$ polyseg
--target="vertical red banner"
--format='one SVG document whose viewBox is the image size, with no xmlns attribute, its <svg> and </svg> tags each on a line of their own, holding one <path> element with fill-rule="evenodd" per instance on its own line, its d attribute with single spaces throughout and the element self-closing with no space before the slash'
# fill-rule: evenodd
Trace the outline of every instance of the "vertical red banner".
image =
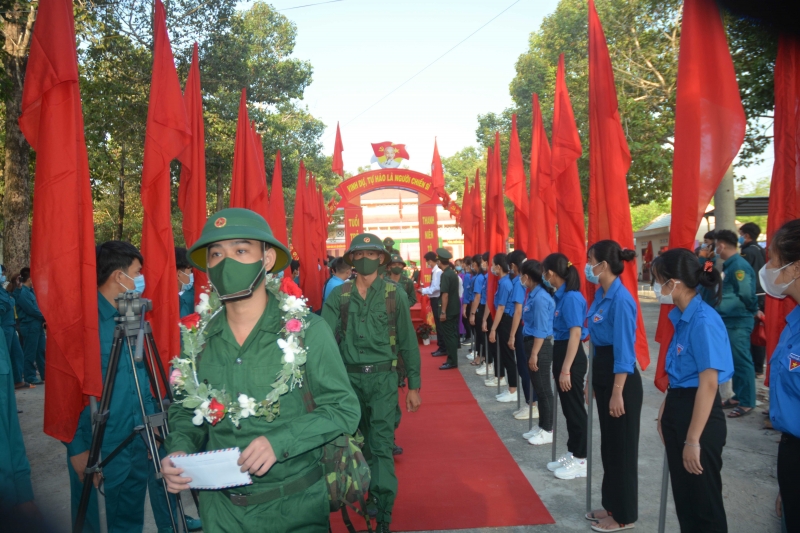
<svg viewBox="0 0 800 533">
<path fill-rule="evenodd" d="M 362 209 L 359 205 L 358 207 L 345 207 L 344 211 L 345 217 L 345 249 L 349 249 L 352 239 L 361 233 L 363 233 L 363 216 Z"/>
<path fill-rule="evenodd" d="M 425 263 L 424 255 L 431 251 L 435 251 L 439 247 L 436 209 L 437 205 L 423 205 L 419 205 L 419 234 L 421 262 L 421 283 L 426 286 L 430 285 L 431 279 L 431 271 Z"/>
</svg>

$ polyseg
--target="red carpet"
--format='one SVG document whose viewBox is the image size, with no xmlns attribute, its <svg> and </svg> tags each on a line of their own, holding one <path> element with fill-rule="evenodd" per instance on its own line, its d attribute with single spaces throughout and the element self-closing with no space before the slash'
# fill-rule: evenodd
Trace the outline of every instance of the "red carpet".
<svg viewBox="0 0 800 533">
<path fill-rule="evenodd" d="M 404 408 L 402 421 L 396 436 L 397 444 L 404 448 L 404 454 L 395 458 L 399 489 L 393 512 L 392 531 L 442 530 L 546 524 L 554 521 L 485 416 L 458 370 L 440 371 L 437 367 L 447 361 L 445 357 L 430 357 L 435 345 L 422 346 L 422 405 L 417 413 L 407 413 Z M 333 531 L 339 533 L 346 532 L 339 515 L 332 515 Z M 364 522 L 351 512 L 351 518 L 358 529 L 365 530 Z M 404 406 L 405 396 L 401 394 L 400 402 Z M 458 364 L 469 364 L 462 357 Z"/>
</svg>

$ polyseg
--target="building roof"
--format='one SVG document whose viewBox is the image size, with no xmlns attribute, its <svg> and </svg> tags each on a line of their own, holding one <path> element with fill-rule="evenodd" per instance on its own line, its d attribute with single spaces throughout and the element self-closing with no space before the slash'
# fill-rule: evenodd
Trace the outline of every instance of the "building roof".
<svg viewBox="0 0 800 533">
<path fill-rule="evenodd" d="M 638 231 L 643 231 L 656 229 L 663 228 L 669 228 L 671 223 L 671 214 L 661 214 L 649 224 L 643 228 Z"/>
<path fill-rule="evenodd" d="M 743 197 L 737 198 L 735 202 L 736 216 L 759 216 L 768 214 L 769 196 L 763 197 Z M 704 217 L 714 216 L 714 209 L 706 212 Z"/>
</svg>

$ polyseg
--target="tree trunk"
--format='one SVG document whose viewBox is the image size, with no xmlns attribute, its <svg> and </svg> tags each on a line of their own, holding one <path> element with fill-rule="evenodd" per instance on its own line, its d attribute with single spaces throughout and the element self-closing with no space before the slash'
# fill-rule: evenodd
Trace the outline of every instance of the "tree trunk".
<svg viewBox="0 0 800 533">
<path fill-rule="evenodd" d="M 737 229 L 735 222 L 736 218 L 735 197 L 733 166 L 731 165 L 725 174 L 714 196 L 715 218 L 715 230 L 719 230 L 723 229 L 730 230 L 736 233 Z"/>
<path fill-rule="evenodd" d="M 223 204 L 224 200 L 223 177 L 221 173 L 218 173 L 216 184 L 216 194 L 217 198 L 216 203 L 216 211 L 220 211 L 224 208 Z"/>
<path fill-rule="evenodd" d="M 121 148 L 120 168 L 119 179 L 118 202 L 117 240 L 123 240 L 125 205 L 125 155 L 126 157 L 125 145 L 123 144 Z"/>
<path fill-rule="evenodd" d="M 4 230 L 4 260 L 9 272 L 15 273 L 30 263 L 30 228 L 29 219 L 31 207 L 29 164 L 30 148 L 19 127 L 18 120 L 21 113 L 23 87 L 28 55 L 28 46 L 35 18 L 35 10 L 25 11 L 17 4 L 12 12 L 7 13 L 3 25 L 5 40 L 5 53 L 4 66 L 6 74 L 10 80 L 10 89 L 5 105 L 5 159 L 4 163 L 5 195 L 3 200 Z"/>
</svg>

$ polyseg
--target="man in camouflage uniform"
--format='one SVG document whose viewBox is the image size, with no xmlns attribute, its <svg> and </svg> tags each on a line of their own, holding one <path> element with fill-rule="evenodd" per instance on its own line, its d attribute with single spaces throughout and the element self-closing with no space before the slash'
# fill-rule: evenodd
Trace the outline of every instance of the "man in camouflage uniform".
<svg viewBox="0 0 800 533">
<path fill-rule="evenodd" d="M 420 407 L 420 356 L 415 332 L 411 320 L 406 292 L 397 290 L 397 285 L 388 282 L 378 275 L 379 266 L 390 264 L 391 257 L 378 237 L 366 232 L 355 237 L 344 256 L 345 260 L 356 269 L 358 274 L 355 282 L 347 282 L 333 290 L 323 306 L 322 317 L 335 333 L 348 375 L 361 405 L 361 418 L 359 427 L 365 439 L 364 454 L 371 469 L 370 501 L 377 515 L 378 533 L 388 533 L 398 484 L 394 466 L 393 452 L 398 394 L 396 368 L 398 359 L 402 359 L 407 373 L 409 389 L 406 399 L 406 409 L 412 413 Z"/>
</svg>

